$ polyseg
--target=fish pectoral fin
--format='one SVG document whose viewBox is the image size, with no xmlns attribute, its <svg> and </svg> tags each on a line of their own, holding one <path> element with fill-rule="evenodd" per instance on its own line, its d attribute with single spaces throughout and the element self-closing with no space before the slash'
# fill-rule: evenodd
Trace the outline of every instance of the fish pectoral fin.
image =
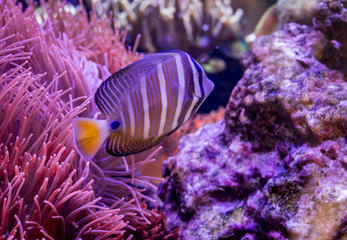
<svg viewBox="0 0 347 240">
<path fill-rule="evenodd" d="M 98 151 L 105 140 L 109 134 L 109 127 L 106 120 L 97 120 L 86 118 L 78 118 L 73 121 L 74 137 L 74 141 L 78 151 L 86 160 L 90 160 Z"/>
</svg>

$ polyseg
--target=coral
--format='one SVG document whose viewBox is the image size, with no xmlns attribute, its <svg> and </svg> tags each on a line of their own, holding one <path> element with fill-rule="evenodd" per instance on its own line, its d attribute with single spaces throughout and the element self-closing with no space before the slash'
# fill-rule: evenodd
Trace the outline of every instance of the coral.
<svg viewBox="0 0 347 240">
<path fill-rule="evenodd" d="M 346 139 L 347 129 L 347 83 L 342 73 L 321 63 L 330 50 L 336 48 L 334 41 L 326 39 L 323 34 L 312 27 L 291 23 L 282 26 L 279 30 L 268 36 L 259 37 L 254 44 L 252 51 L 243 57 L 243 64 L 246 69 L 244 75 L 232 93 L 222 121 L 205 125 L 195 133 L 184 136 L 179 143 L 179 153 L 164 162 L 163 173 L 165 179 L 159 187 L 159 195 L 164 203 L 163 209 L 167 212 L 169 229 L 181 225 L 180 237 L 184 239 L 346 239 L 347 184 L 347 143 Z"/>
<path fill-rule="evenodd" d="M 230 237 L 241 239 L 244 233 L 256 231 L 257 223 L 253 219 L 253 211 L 258 210 L 253 208 L 255 204 L 257 208 L 262 196 L 258 188 L 264 186 L 267 180 L 283 171 L 280 161 L 276 159 L 276 153 L 254 154 L 250 144 L 236 139 L 228 147 L 218 144 L 219 135 L 223 132 L 224 122 L 219 122 L 214 125 L 208 124 L 204 126 L 194 134 L 188 135 L 182 138 L 180 153 L 164 162 L 163 175 L 166 177 L 159 190 L 160 197 L 165 200 L 164 209 L 167 213 L 169 227 L 174 227 L 179 225 L 184 226 L 179 235 L 184 239 L 230 239 Z M 259 239 L 267 239 L 266 235 L 261 232 L 257 232 Z M 247 222 L 247 217 L 249 222 L 243 230 L 242 223 Z"/>
<path fill-rule="evenodd" d="M 149 220 L 160 216 L 153 210 L 141 207 L 141 201 L 154 202 L 146 193 L 157 189 L 149 182 L 152 178 L 140 175 L 137 170 L 153 161 L 153 157 L 160 149 L 140 161 L 131 160 L 131 164 L 120 158 L 105 157 L 102 152 L 92 161 L 85 161 L 75 151 L 72 134 L 72 120 L 81 114 L 90 117 L 97 111 L 92 105 L 89 99 L 95 89 L 110 71 L 115 71 L 141 57 L 133 50 L 125 48 L 124 43 L 125 35 L 110 28 L 108 20 L 96 18 L 94 13 L 90 12 L 91 22 L 87 21 L 82 9 L 69 8 L 69 4 L 50 1 L 46 4 L 42 2 L 42 23 L 38 23 L 34 15 L 35 7 L 31 5 L 23 12 L 20 6 L 16 6 L 13 0 L 0 1 L 0 239 L 102 239 L 111 238 L 115 239 L 132 238 L 132 232 L 136 230 L 132 225 L 152 224 Z"/>
<path fill-rule="evenodd" d="M 347 41 L 346 37 L 347 25 L 347 5 L 346 1 L 333 0 L 327 1 L 329 0 L 322 0 L 316 7 L 316 11 L 314 21 L 314 25 L 316 29 L 322 31 L 328 39 L 333 39 L 342 42 Z"/>
<path fill-rule="evenodd" d="M 230 42 L 239 36 L 239 22 L 244 12 L 240 9 L 233 11 L 230 0 L 219 0 L 215 1 L 207 0 L 196 0 L 174 1 L 162 0 L 158 1 L 152 0 L 135 0 L 133 1 L 105 1 L 100 6 L 99 12 L 107 12 L 112 11 L 115 18 L 115 22 L 119 28 L 129 27 L 129 36 L 132 37 L 131 41 L 134 41 L 136 34 L 141 34 L 140 48 L 143 48 L 150 52 L 155 52 L 172 49 L 179 49 L 187 52 L 195 58 L 201 56 L 201 53 L 206 53 L 221 44 Z"/>
<path fill-rule="evenodd" d="M 334 44 L 319 33 L 308 27 L 300 27 L 294 24 L 288 24 L 271 36 L 266 36 L 260 39 L 254 45 L 253 51 L 243 59 L 244 66 L 247 68 L 242 79 L 233 91 L 225 114 L 226 128 L 225 134 L 228 141 L 240 133 L 243 139 L 252 142 L 253 148 L 262 149 L 271 149 L 279 142 L 288 141 L 296 144 L 306 142 L 313 144 L 327 139 L 341 137 L 346 135 L 345 123 L 346 111 L 345 101 L 347 100 L 345 80 L 341 72 L 331 70 L 317 60 L 324 58 L 326 54 L 331 54 L 325 50 L 334 48 Z"/>
<path fill-rule="evenodd" d="M 336 41 L 335 44 L 339 51 L 331 51 L 331 54 L 326 57 L 322 62 L 328 65 L 332 68 L 341 70 L 347 77 L 347 1 L 321 1 L 316 7 L 315 16 L 313 20 L 314 27 L 325 35 L 327 39 Z M 334 60 L 337 58 L 339 61 Z M 339 58 L 336 57 L 338 54 Z"/>
<path fill-rule="evenodd" d="M 319 60 L 331 68 L 340 70 L 346 77 L 347 73 L 347 36 L 346 32 L 347 24 L 347 16 L 346 3 L 345 1 L 315 0 L 302 1 L 296 0 L 280 0 L 268 9 L 263 15 L 261 19 L 258 23 L 253 33 L 245 37 L 247 43 L 252 44 L 257 37 L 270 34 L 275 31 L 279 27 L 285 23 L 294 22 L 307 25 L 314 25 L 315 28 L 325 34 L 326 38 L 330 40 L 335 40 L 332 47 L 324 54 L 325 58 Z"/>
</svg>

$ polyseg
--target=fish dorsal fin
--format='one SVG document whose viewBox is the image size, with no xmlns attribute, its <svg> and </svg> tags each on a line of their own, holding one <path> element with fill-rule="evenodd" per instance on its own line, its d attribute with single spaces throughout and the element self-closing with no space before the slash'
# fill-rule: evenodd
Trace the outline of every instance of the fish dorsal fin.
<svg viewBox="0 0 347 240">
<path fill-rule="evenodd" d="M 159 65 L 159 63 L 163 63 L 173 57 L 176 51 L 169 51 L 165 52 L 154 54 L 147 56 L 131 64 L 115 73 L 105 80 L 100 86 L 97 91 L 95 95 L 95 101 L 100 110 L 104 116 L 117 116 L 123 105 L 124 100 L 126 95 L 135 90 L 138 86 L 141 80 L 145 76 L 155 70 Z"/>
<path fill-rule="evenodd" d="M 114 156 L 123 156 L 135 154 L 144 151 L 144 149 L 148 149 L 160 143 L 160 141 L 166 136 L 160 136 L 162 137 L 143 139 L 129 136 L 125 136 L 120 132 L 115 132 L 111 134 L 110 134 L 106 141 L 106 145 L 105 146 L 107 153 Z"/>
</svg>

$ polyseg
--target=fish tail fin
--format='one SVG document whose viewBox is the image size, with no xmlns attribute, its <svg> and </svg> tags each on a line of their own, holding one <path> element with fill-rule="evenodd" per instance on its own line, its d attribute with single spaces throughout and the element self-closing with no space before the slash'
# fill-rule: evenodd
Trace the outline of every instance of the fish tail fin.
<svg viewBox="0 0 347 240">
<path fill-rule="evenodd" d="M 108 125 L 107 120 L 96 120 L 88 118 L 76 118 L 73 123 L 74 135 L 74 141 L 78 151 L 85 159 L 89 160 L 96 154 L 107 137 L 110 134 Z"/>
</svg>

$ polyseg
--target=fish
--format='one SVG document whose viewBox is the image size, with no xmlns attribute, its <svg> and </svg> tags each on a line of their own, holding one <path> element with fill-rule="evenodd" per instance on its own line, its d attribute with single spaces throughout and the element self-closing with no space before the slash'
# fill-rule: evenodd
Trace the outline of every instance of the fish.
<svg viewBox="0 0 347 240">
<path fill-rule="evenodd" d="M 123 156 L 135 154 L 146 150 L 158 144 L 167 136 L 174 132 L 194 115 L 200 106 L 212 91 L 215 84 L 208 78 L 200 64 L 187 53 L 177 50 L 170 50 L 149 55 L 127 66 L 108 77 L 97 89 L 94 96 L 94 100 L 104 119 L 94 119 L 81 117 L 73 120 L 74 142 L 77 150 L 85 159 L 91 160 L 104 144 L 107 153 L 114 156 Z"/>
</svg>

